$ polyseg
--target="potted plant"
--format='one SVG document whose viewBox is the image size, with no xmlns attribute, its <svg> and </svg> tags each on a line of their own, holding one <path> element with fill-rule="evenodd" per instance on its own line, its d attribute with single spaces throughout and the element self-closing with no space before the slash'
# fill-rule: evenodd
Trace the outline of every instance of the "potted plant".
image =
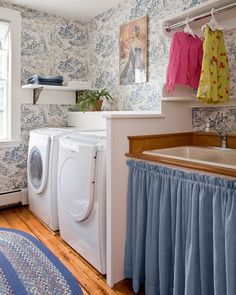
<svg viewBox="0 0 236 295">
<path fill-rule="evenodd" d="M 91 90 L 81 91 L 81 92 L 77 97 L 76 108 L 77 106 L 79 110 L 83 112 L 90 111 L 100 111 L 102 106 L 103 100 L 106 99 L 107 101 L 112 100 L 112 98 L 110 94 L 106 89 L 101 89 L 103 90 Z"/>
</svg>

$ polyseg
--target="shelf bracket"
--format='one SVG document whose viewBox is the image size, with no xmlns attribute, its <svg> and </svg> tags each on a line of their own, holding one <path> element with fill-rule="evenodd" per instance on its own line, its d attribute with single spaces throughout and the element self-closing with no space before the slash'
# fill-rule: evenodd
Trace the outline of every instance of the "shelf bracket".
<svg viewBox="0 0 236 295">
<path fill-rule="evenodd" d="M 39 87 L 34 89 L 33 90 L 33 104 L 36 104 L 38 100 L 43 89 L 43 87 Z"/>
<path fill-rule="evenodd" d="M 88 90 L 76 90 L 75 95 L 75 102 L 77 105 L 80 101 L 80 97 L 79 96 L 81 95 L 86 91 Z"/>
</svg>

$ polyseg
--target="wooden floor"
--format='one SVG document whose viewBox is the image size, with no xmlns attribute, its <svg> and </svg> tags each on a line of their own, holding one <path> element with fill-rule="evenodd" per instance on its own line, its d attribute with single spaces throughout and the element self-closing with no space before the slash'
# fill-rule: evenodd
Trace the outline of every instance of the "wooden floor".
<svg viewBox="0 0 236 295">
<path fill-rule="evenodd" d="M 21 230 L 31 234 L 37 238 L 55 254 L 59 259 L 70 271 L 79 282 L 85 295 L 90 294 L 94 295 L 99 294 L 133 294 L 130 280 L 124 280 L 115 285 L 111 290 L 106 284 L 106 278 L 102 275 L 61 239 L 59 235 L 55 235 L 50 231 L 36 218 L 30 213 L 26 207 L 15 207 L 0 210 L 0 227 L 12 228 Z M 143 292 L 138 294 L 144 294 Z"/>
</svg>

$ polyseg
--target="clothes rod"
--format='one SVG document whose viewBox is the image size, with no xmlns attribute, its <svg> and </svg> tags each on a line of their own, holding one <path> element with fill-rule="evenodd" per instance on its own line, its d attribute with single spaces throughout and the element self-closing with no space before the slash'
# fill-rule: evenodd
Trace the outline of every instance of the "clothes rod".
<svg viewBox="0 0 236 295">
<path fill-rule="evenodd" d="M 168 33 L 172 31 L 172 30 L 182 26 L 186 25 L 186 20 L 170 25 L 166 24 L 165 27 L 165 29 Z M 188 23 L 190 23 L 203 19 L 212 15 L 212 11 L 205 13 L 201 15 L 191 18 L 188 19 Z M 236 7 L 236 3 L 234 3 L 214 10 L 214 14 L 217 14 L 231 9 L 235 7 Z"/>
</svg>

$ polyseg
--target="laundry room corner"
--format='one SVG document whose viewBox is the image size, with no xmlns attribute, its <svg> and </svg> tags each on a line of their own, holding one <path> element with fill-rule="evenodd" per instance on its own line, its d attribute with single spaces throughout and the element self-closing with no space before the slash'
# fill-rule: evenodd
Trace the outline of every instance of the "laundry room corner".
<svg viewBox="0 0 236 295">
<path fill-rule="evenodd" d="M 52 14 L 16 5 L 6 1 L 1 1 L 0 7 L 19 12 L 22 16 L 21 29 L 21 85 L 25 85 L 29 76 L 39 73 L 48 73 L 63 72 L 64 80 L 73 79 L 87 80 L 87 71 L 85 54 L 87 38 L 86 29 L 83 23 L 71 20 Z M 0 144 L 1 171 L 0 192 L 8 194 L 10 192 L 27 187 L 27 173 L 26 168 L 29 136 L 29 132 L 34 129 L 49 127 L 57 127 L 59 128 L 67 126 L 67 115 L 69 107 L 75 103 L 75 91 L 59 91 L 43 90 L 37 103 L 33 105 L 33 89 L 23 89 L 19 84 L 19 88 L 20 97 L 17 98 L 21 104 L 20 114 L 21 120 L 21 141 L 13 143 Z M 71 46 L 70 55 L 74 57 L 70 58 L 64 48 L 68 48 L 69 42 L 76 42 L 76 36 L 72 36 L 75 30 L 83 32 L 83 41 L 76 46 Z M 74 64 L 81 65 L 79 70 Z M 61 40 L 59 45 L 57 39 Z"/>
</svg>

